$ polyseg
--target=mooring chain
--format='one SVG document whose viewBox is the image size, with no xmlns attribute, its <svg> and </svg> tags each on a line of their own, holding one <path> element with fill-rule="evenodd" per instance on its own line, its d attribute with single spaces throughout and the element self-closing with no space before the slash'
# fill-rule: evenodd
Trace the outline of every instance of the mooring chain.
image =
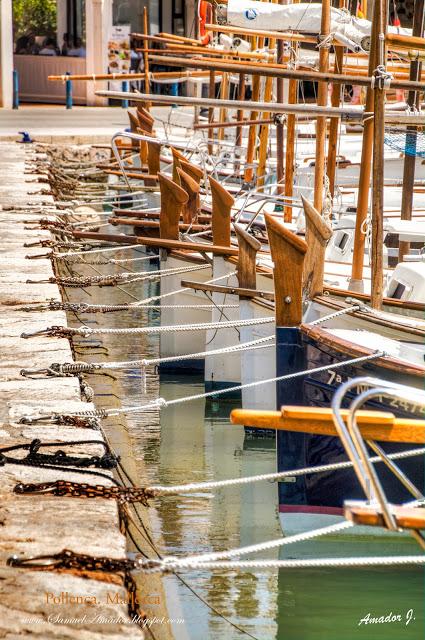
<svg viewBox="0 0 425 640">
<path fill-rule="evenodd" d="M 106 415 L 92 416 L 83 416 L 67 415 L 56 413 L 55 413 L 44 416 L 24 416 L 19 419 L 19 424 L 28 424 L 30 425 L 40 423 L 46 423 L 64 426 L 74 426 L 80 428 L 87 428 L 96 430 L 100 429 L 100 418 L 108 417 Z"/>
<path fill-rule="evenodd" d="M 124 558 L 117 559 L 103 556 L 92 556 L 85 554 L 79 554 L 67 549 L 57 553 L 23 558 L 16 555 L 10 556 L 7 561 L 8 566 L 40 571 L 71 570 L 106 573 L 130 573 L 134 571 L 141 571 L 145 573 L 159 572 L 163 574 L 184 570 L 228 570 L 270 569 L 283 568 L 289 569 L 318 568 L 367 567 L 380 566 L 423 566 L 425 562 L 425 555 L 353 557 L 288 560 L 252 560 L 244 561 L 220 560 L 216 559 L 208 561 L 207 557 L 214 554 L 207 554 L 186 558 L 167 557 L 159 559 L 141 558 L 132 559 Z M 311 539 L 323 535 L 332 533 L 332 529 L 337 531 L 352 526 L 351 522 L 344 522 L 329 527 L 298 535 L 291 536 L 274 541 L 274 546 L 282 546 L 291 542 L 298 542 L 300 538 Z M 236 556 L 254 552 L 254 548 L 266 545 L 254 545 L 250 547 L 232 550 Z M 218 553 L 213 556 L 227 555 Z"/>
<path fill-rule="evenodd" d="M 23 369 L 20 371 L 20 375 L 28 378 L 35 379 L 46 376 L 49 377 L 70 377 L 84 373 L 93 373 L 103 368 L 100 364 L 80 362 L 65 363 L 52 363 L 49 367 L 31 370 Z"/>
<path fill-rule="evenodd" d="M 6 447 L 0 449 L 0 466 L 7 464 L 11 464 L 42 467 L 45 466 L 57 466 L 87 468 L 113 469 L 117 467 L 119 460 L 108 448 L 106 444 L 100 440 L 95 440 L 81 441 L 45 443 L 38 439 L 34 439 L 31 443 Z M 76 445 L 98 445 L 103 446 L 105 452 L 101 455 L 83 456 L 73 456 L 65 452 L 62 448 L 53 453 L 41 453 L 39 448 L 59 446 L 64 447 Z M 27 450 L 28 454 L 20 459 L 6 454 L 18 450 Z"/>
<path fill-rule="evenodd" d="M 71 278 L 51 276 L 51 277 L 41 280 L 33 280 L 29 279 L 25 282 L 28 284 L 55 284 L 70 288 L 86 288 L 92 286 L 115 286 L 121 283 L 130 283 L 143 278 L 143 277 L 135 277 L 134 274 L 115 274 L 117 275 L 101 276 L 92 276 Z"/>
<path fill-rule="evenodd" d="M 25 312 L 58 311 L 60 310 L 78 313 L 106 313 L 124 311 L 145 310 L 178 309 L 213 310 L 213 308 L 228 309 L 232 308 L 234 309 L 239 308 L 239 304 L 197 304 L 179 305 L 141 304 L 132 302 L 114 305 L 100 304 L 93 304 L 82 302 L 63 302 L 53 299 L 45 303 L 36 303 L 21 307 L 20 310 Z"/>
<path fill-rule="evenodd" d="M 41 483 L 19 483 L 14 487 L 14 492 L 18 494 L 49 494 L 60 497 L 75 497 L 94 498 L 115 499 L 121 503 L 140 503 L 148 507 L 148 499 L 155 497 L 155 492 L 146 488 L 140 487 L 109 486 L 103 485 L 95 485 L 64 480 L 56 480 L 56 481 Z"/>
<path fill-rule="evenodd" d="M 86 338 L 95 335 L 106 335 L 145 334 L 168 333 L 207 330 L 234 328 L 245 326 L 253 326 L 272 323 L 275 321 L 274 317 L 264 317 L 241 320 L 235 320 L 218 322 L 196 323 L 173 325 L 152 326 L 125 328 L 94 328 L 84 325 L 80 327 L 69 327 L 56 325 L 30 333 L 24 332 L 20 337 L 26 339 L 38 336 L 65 337 L 80 336 Z"/>
<path fill-rule="evenodd" d="M 7 565 L 19 568 L 24 568 L 36 570 L 68 570 L 73 569 L 81 571 L 112 573 L 130 572 L 139 569 L 157 569 L 161 564 L 159 560 L 138 558 L 134 560 L 125 558 L 121 559 L 101 556 L 93 556 L 74 552 L 67 549 L 65 549 L 58 553 L 35 556 L 28 558 L 21 558 L 15 555 L 8 558 Z"/>
</svg>

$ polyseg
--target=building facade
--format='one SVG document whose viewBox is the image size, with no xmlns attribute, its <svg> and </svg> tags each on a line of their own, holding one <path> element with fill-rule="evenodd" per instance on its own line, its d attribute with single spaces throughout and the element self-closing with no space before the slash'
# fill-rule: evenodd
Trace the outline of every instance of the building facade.
<svg viewBox="0 0 425 640">
<path fill-rule="evenodd" d="M 13 69 L 17 72 L 20 100 L 26 102 L 62 103 L 64 99 L 64 88 L 61 83 L 48 81 L 47 77 L 51 75 L 107 73 L 108 69 L 108 44 L 114 26 L 128 26 L 131 32 L 142 32 L 144 7 L 148 9 L 150 33 L 170 32 L 182 35 L 196 35 L 195 12 L 195 0 L 0 0 L 0 105 L 7 108 L 12 107 L 13 85 Z M 73 87 L 73 99 L 76 104 L 101 105 L 105 102 L 95 95 L 96 85 L 92 82 L 74 82 Z"/>
</svg>

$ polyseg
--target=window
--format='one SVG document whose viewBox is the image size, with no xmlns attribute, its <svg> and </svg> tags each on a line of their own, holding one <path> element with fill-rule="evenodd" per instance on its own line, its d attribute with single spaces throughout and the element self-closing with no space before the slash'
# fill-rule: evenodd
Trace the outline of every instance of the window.
<svg viewBox="0 0 425 640">
<path fill-rule="evenodd" d="M 339 248 L 343 253 L 349 238 L 349 234 L 345 232 L 341 232 L 343 233 L 338 234 L 335 244 L 337 248 Z"/>
<path fill-rule="evenodd" d="M 393 292 L 390 296 L 392 298 L 401 300 L 402 296 L 406 289 L 406 286 L 399 282 L 398 282 Z"/>
</svg>

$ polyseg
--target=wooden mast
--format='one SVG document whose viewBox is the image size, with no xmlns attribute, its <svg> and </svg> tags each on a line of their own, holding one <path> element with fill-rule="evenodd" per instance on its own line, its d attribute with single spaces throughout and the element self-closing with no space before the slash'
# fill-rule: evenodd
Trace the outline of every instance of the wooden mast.
<svg viewBox="0 0 425 640">
<path fill-rule="evenodd" d="M 144 85 L 145 93 L 150 93 L 149 65 L 149 56 L 146 50 L 143 54 L 144 64 Z M 148 15 L 148 11 L 147 7 L 143 7 L 143 32 L 145 36 L 149 35 Z M 148 48 L 148 40 L 144 40 L 143 43 L 145 50 Z M 146 109 L 150 109 L 151 105 L 148 101 L 146 104 Z"/>
<path fill-rule="evenodd" d="M 251 165 L 254 163 L 257 126 L 255 125 L 250 125 L 248 132 L 248 137 L 246 159 L 246 165 L 244 173 L 244 181 L 248 184 L 252 182 L 254 174 L 254 170 Z M 259 101 L 260 95 L 260 76 L 255 76 L 252 80 L 252 101 L 255 102 Z M 259 111 L 251 111 L 250 115 L 250 119 L 256 121 L 259 116 Z"/>
<path fill-rule="evenodd" d="M 214 68 L 209 71 L 209 83 L 208 96 L 211 100 L 215 98 L 215 81 L 216 77 Z M 214 131 L 215 130 L 211 129 L 208 136 L 208 153 L 213 154 Z M 214 107 L 210 107 L 208 110 L 208 121 L 211 125 L 214 121 Z"/>
<path fill-rule="evenodd" d="M 364 122 L 359 182 L 353 253 L 352 273 L 349 288 L 354 291 L 363 292 L 363 275 L 365 244 L 366 235 L 364 232 L 364 226 L 368 212 L 373 142 L 374 118 L 368 118 Z M 367 89 L 365 110 L 369 112 L 373 111 L 374 105 L 374 90 L 371 86 Z M 372 77 L 375 67 L 375 53 L 376 47 L 371 47 L 368 70 L 368 75 Z M 376 20 L 373 19 L 371 37 L 372 43 L 377 43 L 377 27 Z"/>
<path fill-rule="evenodd" d="M 372 232 L 371 255 L 371 306 L 375 309 L 381 309 L 383 297 L 383 217 L 384 195 L 384 162 L 385 100 L 384 79 L 386 60 L 385 36 L 387 31 L 388 15 L 388 0 L 376 0 L 375 5 L 376 13 L 373 17 L 377 27 L 377 37 L 374 43 L 376 67 L 375 75 L 376 79 L 374 91 L 374 108 L 375 118 L 373 144 L 372 208 Z"/>
<path fill-rule="evenodd" d="M 331 227 L 308 200 L 301 196 L 305 215 L 306 225 L 306 230 L 305 239 L 308 247 L 304 262 L 303 279 L 303 289 L 304 297 L 310 300 L 315 296 L 323 293 L 323 287 L 325 256 L 326 246 L 332 235 L 332 229 Z"/>
<path fill-rule="evenodd" d="M 237 120 L 238 124 L 236 129 L 235 140 L 235 151 L 237 160 L 235 162 L 235 174 L 239 174 L 240 170 L 240 164 L 239 159 L 241 154 L 241 150 L 243 135 L 243 128 L 241 123 L 244 117 L 244 112 L 242 109 L 238 109 L 237 114 Z M 238 91 L 238 95 L 237 99 L 240 101 L 244 100 L 245 96 L 246 86 L 245 73 L 241 72 L 239 75 Z"/>
<path fill-rule="evenodd" d="M 284 186 L 283 182 L 284 178 L 284 123 L 282 119 L 278 119 L 276 126 L 276 171 L 277 191 L 278 195 L 284 193 Z M 276 98 L 278 102 L 283 102 L 284 98 L 284 82 L 282 78 L 278 78 L 276 81 Z M 280 38 L 276 40 L 277 54 L 277 63 L 282 65 L 284 58 L 284 40 Z M 279 4 L 285 4 L 285 0 L 278 0 Z"/>
<path fill-rule="evenodd" d="M 286 125 L 286 141 L 285 168 L 284 172 L 285 186 L 284 190 L 285 196 L 292 197 L 293 191 L 295 164 L 295 140 L 296 118 L 294 114 L 288 114 Z M 294 79 L 290 79 L 288 85 L 288 102 L 291 104 L 296 104 L 298 100 L 298 81 Z M 296 58 L 298 50 L 298 43 L 294 41 L 290 56 L 290 60 L 287 67 L 295 65 Z M 292 206 L 289 204 L 284 207 L 284 222 L 292 222 Z M 300 0 L 293 0 L 293 4 L 299 3 Z"/>
<path fill-rule="evenodd" d="M 327 174 L 329 181 L 329 188 L 332 199 L 334 197 L 335 183 L 336 165 L 338 138 L 339 122 L 337 118 L 330 118 L 328 149 L 327 168 Z M 334 73 L 343 73 L 344 50 L 341 46 L 335 49 L 334 58 Z M 333 83 L 332 87 L 331 106 L 336 107 L 340 106 L 342 95 L 342 86 Z M 340 8 L 345 8 L 345 0 L 340 0 L 339 4 Z"/>
<path fill-rule="evenodd" d="M 326 158 L 325 154 L 326 138 L 326 117 L 321 117 L 317 119 L 316 130 L 316 147 L 315 164 L 314 187 L 314 206 L 321 214 L 323 207 L 323 198 Z M 331 14 L 330 7 L 330 0 L 322 0 L 322 9 L 319 60 L 319 71 L 325 74 L 328 70 L 329 64 L 329 45 L 326 41 L 330 33 L 330 18 Z M 320 106 L 327 106 L 328 88 L 326 83 L 320 82 L 318 86 L 318 97 L 317 104 Z"/>
<path fill-rule="evenodd" d="M 411 220 L 412 216 L 413 196 L 415 176 L 416 156 L 406 154 L 404 159 L 402 196 L 401 207 L 401 220 Z M 424 0 L 415 0 L 414 7 L 414 13 L 412 35 L 422 37 L 424 30 L 424 11 L 425 7 Z M 411 61 L 409 79 L 413 81 L 417 81 L 421 78 L 422 63 L 417 57 Z M 407 103 L 409 107 L 419 109 L 420 92 L 409 91 L 407 99 Z M 405 255 L 409 252 L 410 246 L 409 242 L 400 241 L 399 248 L 399 261 L 402 261 Z M 406 143 L 409 139 L 409 130 L 417 131 L 417 129 L 408 127 L 406 131 Z M 417 140 L 412 135 L 412 142 Z"/>
</svg>

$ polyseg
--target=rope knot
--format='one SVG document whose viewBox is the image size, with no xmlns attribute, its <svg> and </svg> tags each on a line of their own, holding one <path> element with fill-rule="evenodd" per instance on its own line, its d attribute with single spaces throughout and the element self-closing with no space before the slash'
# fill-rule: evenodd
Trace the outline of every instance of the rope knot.
<svg viewBox="0 0 425 640">
<path fill-rule="evenodd" d="M 385 89 L 390 89 L 391 83 L 394 78 L 392 74 L 388 71 L 384 65 L 378 65 L 373 74 L 371 84 L 371 89 L 377 88 L 382 90 Z"/>
<path fill-rule="evenodd" d="M 329 49 L 331 48 L 334 37 L 334 33 L 330 33 L 327 35 L 319 34 L 318 37 L 318 44 L 317 48 L 320 49 L 324 48 Z"/>
</svg>

